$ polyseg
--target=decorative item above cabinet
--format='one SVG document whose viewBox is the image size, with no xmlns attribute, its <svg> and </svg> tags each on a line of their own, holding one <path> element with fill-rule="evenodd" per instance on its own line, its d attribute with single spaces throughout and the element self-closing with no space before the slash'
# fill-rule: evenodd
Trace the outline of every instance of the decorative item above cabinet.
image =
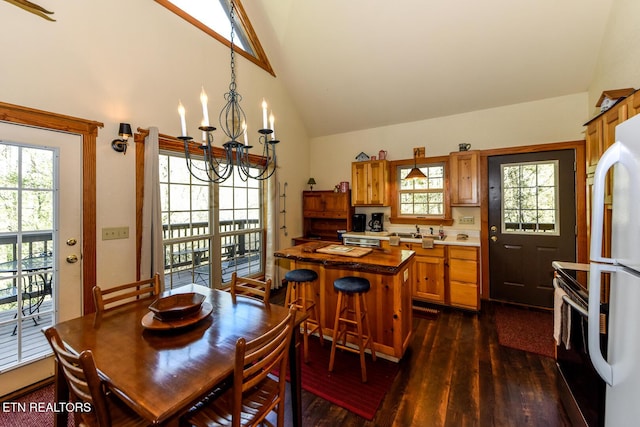
<svg viewBox="0 0 640 427">
<path fill-rule="evenodd" d="M 389 190 L 390 168 L 388 160 L 372 160 L 352 163 L 352 188 L 351 193 L 353 206 L 389 206 Z"/>
</svg>

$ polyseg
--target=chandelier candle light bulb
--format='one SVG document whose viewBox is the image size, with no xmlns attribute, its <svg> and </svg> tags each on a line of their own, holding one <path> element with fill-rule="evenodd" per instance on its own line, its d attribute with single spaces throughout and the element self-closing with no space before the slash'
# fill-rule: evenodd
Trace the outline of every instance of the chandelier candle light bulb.
<svg viewBox="0 0 640 427">
<path fill-rule="evenodd" d="M 263 121 L 263 129 L 267 129 L 267 104 L 265 100 L 263 98 L 262 103 Z"/>
<path fill-rule="evenodd" d="M 271 113 L 269 118 L 270 124 L 270 129 L 272 130 L 271 139 L 274 140 L 275 140 L 275 130 L 274 121 L 274 117 L 273 113 Z"/>
<path fill-rule="evenodd" d="M 208 101 L 208 97 L 204 90 L 203 86 L 202 88 L 200 98 L 202 105 L 203 115 L 203 119 L 202 126 L 208 126 L 210 125 L 209 120 L 208 107 L 207 105 Z"/>
<path fill-rule="evenodd" d="M 245 121 L 243 121 L 242 125 L 243 129 L 244 139 L 244 144 L 245 146 L 248 145 L 247 127 L 247 125 Z"/>
<path fill-rule="evenodd" d="M 186 126 L 185 109 L 183 105 L 179 99 L 178 113 L 179 112 L 181 123 L 181 135 L 186 137 L 187 133 Z"/>
</svg>

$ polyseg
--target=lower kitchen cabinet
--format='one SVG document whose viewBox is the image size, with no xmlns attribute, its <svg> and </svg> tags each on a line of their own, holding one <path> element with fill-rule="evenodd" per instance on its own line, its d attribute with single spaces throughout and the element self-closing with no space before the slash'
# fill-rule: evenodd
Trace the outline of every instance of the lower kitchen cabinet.
<svg viewBox="0 0 640 427">
<path fill-rule="evenodd" d="M 461 247 L 449 246 L 448 266 L 449 278 L 450 305 L 473 310 L 479 310 L 478 263 L 478 250 L 474 247 Z"/>
<path fill-rule="evenodd" d="M 445 303 L 445 252 L 444 247 L 438 247 L 431 249 L 422 248 L 420 244 L 407 244 L 411 250 L 416 252 L 414 267 L 413 298 L 442 304 Z"/>
<path fill-rule="evenodd" d="M 418 243 L 406 243 L 401 243 L 402 248 L 412 250 L 416 253 L 413 271 L 412 296 L 413 300 L 456 307 L 474 311 L 478 311 L 480 306 L 479 287 L 479 253 L 477 247 L 449 245 L 436 245 L 432 248 L 424 248 Z M 382 241 L 382 248 L 390 247 L 388 241 Z"/>
</svg>

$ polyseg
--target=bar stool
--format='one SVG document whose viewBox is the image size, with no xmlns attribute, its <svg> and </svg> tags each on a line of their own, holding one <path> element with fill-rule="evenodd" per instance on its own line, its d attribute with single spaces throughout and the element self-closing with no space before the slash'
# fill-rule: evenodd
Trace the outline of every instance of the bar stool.
<svg viewBox="0 0 640 427">
<path fill-rule="evenodd" d="M 290 271 L 285 274 L 284 278 L 288 283 L 285 300 L 287 307 L 295 307 L 296 309 L 310 314 L 308 318 L 303 323 L 303 336 L 304 358 L 305 363 L 308 363 L 308 336 L 317 331 L 319 336 L 321 345 L 324 344 L 323 334 L 315 298 L 315 294 L 313 286 L 313 282 L 317 280 L 318 276 L 315 271 L 308 269 L 296 269 Z"/>
<path fill-rule="evenodd" d="M 364 278 L 352 276 L 348 276 L 334 280 L 334 289 L 338 292 L 338 296 L 334 326 L 333 338 L 329 366 L 329 372 L 333 370 L 336 348 L 340 348 L 360 355 L 361 374 L 362 382 L 367 382 L 365 355 L 365 349 L 369 346 L 373 361 L 376 361 L 376 354 L 374 350 L 365 296 L 370 288 L 370 281 Z M 347 346 L 347 336 L 356 337 L 357 348 Z M 367 336 L 363 334 L 363 320 L 366 327 Z M 355 326 L 356 331 L 349 330 L 349 326 Z M 342 344 L 338 343 L 342 338 Z"/>
</svg>

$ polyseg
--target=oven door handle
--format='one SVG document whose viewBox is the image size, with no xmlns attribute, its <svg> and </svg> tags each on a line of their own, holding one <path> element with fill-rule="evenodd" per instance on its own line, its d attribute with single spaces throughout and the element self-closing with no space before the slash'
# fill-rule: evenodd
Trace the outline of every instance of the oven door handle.
<svg viewBox="0 0 640 427">
<path fill-rule="evenodd" d="M 588 311 L 579 305 L 572 299 L 567 295 L 563 295 L 562 300 L 574 309 L 580 313 L 583 317 L 588 318 Z M 557 283 L 558 278 L 554 278 L 553 281 L 553 285 L 554 289 L 556 289 L 560 287 Z"/>
<path fill-rule="evenodd" d="M 588 311 L 579 305 L 570 297 L 566 294 L 562 296 L 562 300 L 574 309 L 580 313 L 583 317 L 588 318 Z M 554 289 L 562 288 L 558 285 L 558 279 L 554 277 L 553 281 L 553 285 Z"/>
</svg>

